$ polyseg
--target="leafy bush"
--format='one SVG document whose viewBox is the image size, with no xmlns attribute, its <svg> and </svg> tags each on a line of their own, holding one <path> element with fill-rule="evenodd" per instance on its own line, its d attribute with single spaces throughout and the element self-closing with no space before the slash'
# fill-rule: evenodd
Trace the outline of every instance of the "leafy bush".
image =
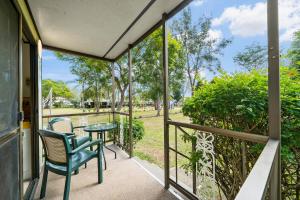
<svg viewBox="0 0 300 200">
<path fill-rule="evenodd" d="M 232 75 L 224 74 L 199 88 L 192 97 L 186 100 L 183 107 L 183 113 L 191 118 L 193 123 L 244 132 L 267 135 L 268 131 L 268 112 L 267 73 L 263 71 L 252 71 L 250 72 L 236 73 Z M 296 69 L 281 67 L 281 102 L 282 136 L 282 185 L 283 199 L 294 197 L 299 189 L 297 185 L 300 179 L 298 171 L 300 166 L 300 76 Z M 242 169 L 242 148 L 246 149 L 247 169 L 247 174 L 254 164 L 262 148 L 261 146 L 250 143 L 246 143 L 230 138 L 216 136 L 214 143 L 216 158 L 216 181 L 228 200 L 234 199 L 244 179 Z M 195 159 L 191 162 L 198 162 Z"/>
<path fill-rule="evenodd" d="M 137 119 L 133 119 L 132 126 L 132 132 L 133 146 L 134 148 L 135 144 L 143 138 L 145 134 L 145 131 L 143 121 Z M 129 122 L 126 120 L 124 120 L 123 123 L 123 127 L 124 133 L 123 131 L 124 139 L 124 145 L 127 150 L 129 149 Z M 118 119 L 117 118 L 116 122 L 118 125 L 119 128 L 120 126 L 120 120 Z"/>
</svg>

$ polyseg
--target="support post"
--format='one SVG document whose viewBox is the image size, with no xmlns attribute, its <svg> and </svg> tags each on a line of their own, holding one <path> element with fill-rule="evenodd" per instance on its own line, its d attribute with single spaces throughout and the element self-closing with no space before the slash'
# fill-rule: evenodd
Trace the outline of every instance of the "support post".
<svg viewBox="0 0 300 200">
<path fill-rule="evenodd" d="M 112 97 L 111 106 L 111 110 L 113 117 L 113 123 L 117 122 L 116 121 L 115 116 L 115 77 L 114 66 L 114 62 L 111 63 L 111 68 L 112 84 Z M 113 143 L 116 144 L 116 132 L 114 129 L 113 136 Z"/>
<path fill-rule="evenodd" d="M 166 23 L 167 19 L 166 13 L 164 13 L 162 17 L 162 27 L 163 47 L 163 91 L 164 95 L 163 96 L 164 116 L 164 157 L 165 185 L 165 189 L 169 189 L 169 184 L 170 186 L 169 179 L 169 173 L 170 175 L 169 166 L 169 126 L 167 122 L 169 118 L 169 90 L 168 85 L 169 87 L 168 72 L 168 35 Z"/>
<path fill-rule="evenodd" d="M 132 131 L 132 108 L 133 110 L 132 103 L 132 64 L 131 49 L 131 45 L 129 45 L 128 54 L 128 72 L 129 90 L 129 123 L 129 153 L 130 159 L 133 155 L 133 148 Z"/>
<path fill-rule="evenodd" d="M 280 142 L 281 136 L 281 124 L 280 101 L 280 79 L 279 56 L 279 41 L 278 18 L 278 0 L 268 0 L 267 12 L 268 32 L 268 91 L 269 99 L 268 97 L 269 127 L 269 137 L 272 139 L 279 140 Z M 276 156 L 271 176 L 270 187 L 270 199 L 279 200 L 281 199 L 281 182 L 280 145 Z"/>
<path fill-rule="evenodd" d="M 111 107 L 111 111 L 113 115 L 113 121 L 115 121 L 115 77 L 114 66 L 114 62 L 111 63 L 111 67 L 112 83 L 112 98 Z"/>
</svg>

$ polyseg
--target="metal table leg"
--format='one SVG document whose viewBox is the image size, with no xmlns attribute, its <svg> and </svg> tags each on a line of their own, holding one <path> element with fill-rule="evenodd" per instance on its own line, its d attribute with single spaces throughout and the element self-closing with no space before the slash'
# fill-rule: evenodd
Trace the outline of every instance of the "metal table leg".
<svg viewBox="0 0 300 200">
<path fill-rule="evenodd" d="M 105 141 L 106 140 L 105 137 L 105 131 L 103 132 L 104 138 L 104 147 L 109 150 L 113 152 L 115 156 L 115 160 L 117 157 L 116 151 L 115 151 L 112 149 L 106 146 Z"/>
<path fill-rule="evenodd" d="M 107 168 L 106 157 L 105 156 L 103 148 L 102 147 L 102 152 L 104 160 L 105 171 Z M 98 140 L 99 138 L 99 134 L 100 136 L 100 137 L 103 143 L 103 144 L 105 148 L 105 143 L 103 139 L 103 134 L 100 132 L 98 132 L 97 137 Z"/>
</svg>

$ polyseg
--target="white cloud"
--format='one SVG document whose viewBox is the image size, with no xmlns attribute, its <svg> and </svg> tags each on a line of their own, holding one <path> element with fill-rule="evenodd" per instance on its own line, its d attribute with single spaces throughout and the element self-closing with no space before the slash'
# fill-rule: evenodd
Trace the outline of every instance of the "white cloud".
<svg viewBox="0 0 300 200">
<path fill-rule="evenodd" d="M 210 29 L 208 33 L 209 33 L 209 39 L 220 41 L 223 37 L 223 35 L 221 31 L 219 30 L 214 29 Z"/>
<path fill-rule="evenodd" d="M 195 6 L 201 6 L 204 2 L 204 0 L 194 0 L 192 4 Z"/>
<path fill-rule="evenodd" d="M 293 33 L 298 30 L 300 29 L 300 0 L 281 0 L 279 3 L 279 21 L 280 29 L 281 33 L 280 38 L 281 41 L 290 41 L 293 37 Z"/>
<path fill-rule="evenodd" d="M 246 37 L 250 36 L 263 35 L 266 31 L 266 19 L 267 15 L 266 10 L 266 4 L 264 3 L 257 3 L 253 6 L 249 5 L 242 5 L 238 7 L 230 7 L 226 8 L 219 18 L 213 19 L 212 24 L 214 26 L 218 26 L 224 23 L 228 22 L 229 24 L 229 28 L 232 34 L 238 36 Z"/>
<path fill-rule="evenodd" d="M 214 27 L 219 26 L 224 23 L 229 23 L 229 29 L 233 35 L 237 36 L 246 37 L 262 35 L 265 35 L 267 31 L 267 2 L 260 2 L 253 5 L 242 5 L 235 7 L 229 7 L 224 10 L 220 17 L 213 19 L 212 23 Z M 281 41 L 287 41 L 291 40 L 294 31 L 300 28 L 300 0 L 279 0 L 279 25 L 281 35 L 280 37 Z"/>
</svg>

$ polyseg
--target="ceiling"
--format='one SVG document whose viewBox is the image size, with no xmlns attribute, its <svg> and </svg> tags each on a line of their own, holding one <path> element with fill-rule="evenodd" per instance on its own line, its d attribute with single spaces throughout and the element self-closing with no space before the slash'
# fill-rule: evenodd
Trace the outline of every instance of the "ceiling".
<svg viewBox="0 0 300 200">
<path fill-rule="evenodd" d="M 35 23 L 41 38 L 43 45 L 63 49 L 70 51 L 78 52 L 94 56 L 113 60 L 122 54 L 127 49 L 129 44 L 133 44 L 137 40 L 162 19 L 163 13 L 172 13 L 175 9 L 179 10 L 180 5 L 191 1 L 181 0 L 62 0 L 27 0 L 30 9 Z"/>
</svg>

